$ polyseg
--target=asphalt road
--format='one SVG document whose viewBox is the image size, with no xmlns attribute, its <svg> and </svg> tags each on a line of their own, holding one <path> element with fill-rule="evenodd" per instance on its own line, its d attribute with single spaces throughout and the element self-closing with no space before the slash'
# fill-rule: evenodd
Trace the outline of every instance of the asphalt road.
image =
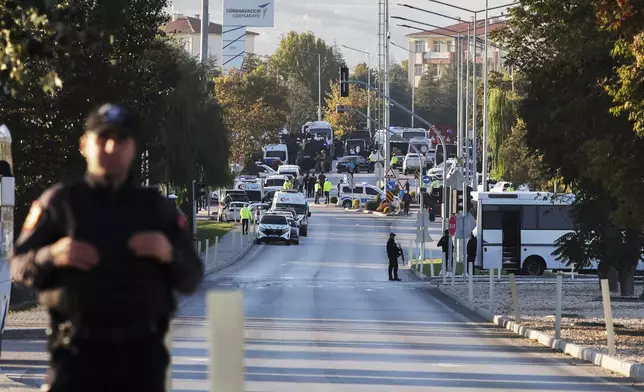
<svg viewBox="0 0 644 392">
<path fill-rule="evenodd" d="M 507 332 L 464 313 L 454 304 L 442 301 L 439 293 L 418 281 L 407 271 L 400 271 L 401 282 L 389 282 L 387 278 L 384 242 L 393 228 L 404 242 L 411 238 L 412 217 L 394 221 L 369 215 L 348 212 L 329 206 L 314 206 L 308 235 L 298 246 L 262 245 L 254 247 L 241 262 L 208 278 L 200 292 L 187 300 L 175 321 L 173 349 L 173 388 L 175 392 L 208 391 L 208 346 L 206 341 L 205 292 L 212 289 L 242 289 L 245 297 L 246 328 L 246 392 L 334 391 L 402 392 L 407 391 L 608 391 L 612 392 L 641 390 L 627 387 L 628 381 L 581 362 L 510 336 Z M 10 341 L 4 343 L 0 369 L 11 379 L 35 390 L 45 377 L 46 361 L 43 342 Z"/>
<path fill-rule="evenodd" d="M 308 238 L 304 238 L 299 246 L 259 245 L 240 263 L 208 279 L 205 289 L 243 289 L 245 297 L 246 329 L 246 391 L 389 391 L 628 391 L 621 385 L 623 378 L 608 375 L 593 367 L 535 346 L 521 347 L 503 331 L 482 322 L 470 321 L 439 300 L 437 293 L 416 281 L 408 271 L 401 271 L 402 282 L 388 282 L 384 246 L 392 222 L 374 216 L 341 211 L 330 207 L 314 207 Z M 204 295 L 196 295 L 182 310 L 175 329 L 173 381 L 175 391 L 208 391 L 207 346 L 205 342 Z M 399 228 L 412 224 L 410 217 L 393 225 Z"/>
</svg>

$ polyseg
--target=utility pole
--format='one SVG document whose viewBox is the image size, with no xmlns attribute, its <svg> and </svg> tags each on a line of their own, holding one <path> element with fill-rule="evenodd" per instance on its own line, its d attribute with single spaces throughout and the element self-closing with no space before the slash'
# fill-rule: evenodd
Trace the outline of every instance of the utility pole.
<svg viewBox="0 0 644 392">
<path fill-rule="evenodd" d="M 202 0 L 201 15 L 201 30 L 200 41 L 201 45 L 200 56 L 200 62 L 205 63 L 208 58 L 208 41 L 209 19 L 209 0 Z"/>
<path fill-rule="evenodd" d="M 477 51 L 477 17 L 475 13 L 473 23 L 473 69 L 472 92 L 472 128 L 473 150 L 472 154 L 473 168 L 473 185 L 474 190 L 477 190 L 478 182 L 477 155 L 477 92 L 477 81 L 476 77 L 477 73 L 476 71 L 477 67 L 476 57 Z"/>
<path fill-rule="evenodd" d="M 384 44 L 385 60 L 384 68 L 385 76 L 385 96 L 389 98 L 390 96 L 390 86 L 389 63 L 389 42 L 390 38 L 389 23 L 389 0 L 385 0 L 384 4 L 385 6 L 384 19 L 385 35 L 385 46 Z M 389 102 L 385 100 L 385 112 L 384 110 L 385 119 L 384 124 L 386 128 L 385 137 L 385 157 L 384 173 L 386 173 L 390 166 L 391 156 L 389 130 L 391 125 L 390 122 L 390 106 Z"/>
<path fill-rule="evenodd" d="M 322 121 L 322 116 L 321 105 L 322 101 L 321 76 L 321 56 L 319 52 L 318 55 L 318 105 L 318 121 Z"/>
<path fill-rule="evenodd" d="M 488 173 L 488 155 L 487 151 L 488 145 L 487 141 L 488 129 L 488 54 L 488 0 L 486 0 L 485 11 L 485 42 L 483 66 L 484 89 L 483 110 L 483 124 L 482 147 L 482 172 L 483 190 L 485 193 L 488 189 L 488 183 L 487 179 Z"/>
</svg>

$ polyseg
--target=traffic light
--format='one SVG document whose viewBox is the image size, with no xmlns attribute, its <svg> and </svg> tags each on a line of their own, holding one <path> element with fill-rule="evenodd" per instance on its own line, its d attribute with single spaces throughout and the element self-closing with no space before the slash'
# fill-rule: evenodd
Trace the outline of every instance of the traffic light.
<svg viewBox="0 0 644 392">
<path fill-rule="evenodd" d="M 204 183 L 196 182 L 194 184 L 194 195 L 195 199 L 202 197 L 206 194 L 205 188 L 205 184 Z"/>
<path fill-rule="evenodd" d="M 471 194 L 473 190 L 473 188 L 469 186 L 466 189 L 465 202 L 466 200 L 467 206 L 467 211 L 473 211 L 474 205 L 473 201 L 473 197 Z"/>
<path fill-rule="evenodd" d="M 463 191 L 461 190 L 456 189 L 452 189 L 452 204 L 451 209 L 454 214 L 458 213 L 463 211 Z"/>
<path fill-rule="evenodd" d="M 348 84 L 349 76 L 349 68 L 345 66 L 344 66 L 340 68 L 340 89 L 341 97 L 349 97 L 349 82 Z"/>
<path fill-rule="evenodd" d="M 441 186 L 437 188 L 438 193 L 437 194 L 437 204 L 439 204 L 439 205 L 443 203 L 443 187 L 441 184 Z"/>
</svg>

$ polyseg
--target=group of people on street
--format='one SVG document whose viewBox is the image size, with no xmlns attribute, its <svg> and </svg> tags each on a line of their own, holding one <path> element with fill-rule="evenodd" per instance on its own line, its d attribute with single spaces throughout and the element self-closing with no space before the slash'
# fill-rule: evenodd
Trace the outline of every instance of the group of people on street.
<svg viewBox="0 0 644 392">
<path fill-rule="evenodd" d="M 315 197 L 315 204 L 320 204 L 320 200 L 324 194 L 325 200 L 325 204 L 328 204 L 330 201 L 330 192 L 332 188 L 332 184 L 323 173 L 319 174 L 317 177 L 313 174 L 305 173 L 305 175 L 301 180 L 301 184 L 300 192 L 304 193 L 303 190 L 306 190 L 306 197 Z"/>
</svg>

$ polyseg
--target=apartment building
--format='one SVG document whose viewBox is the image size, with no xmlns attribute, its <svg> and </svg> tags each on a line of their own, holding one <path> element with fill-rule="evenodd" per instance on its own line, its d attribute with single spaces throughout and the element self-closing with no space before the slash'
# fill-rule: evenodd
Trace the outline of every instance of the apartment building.
<svg viewBox="0 0 644 392">
<path fill-rule="evenodd" d="M 458 60 L 457 49 L 458 42 L 466 56 L 471 55 L 468 51 L 467 44 L 468 25 L 473 35 L 473 18 L 468 22 L 466 21 L 441 28 L 414 33 L 407 35 L 409 55 L 408 60 L 408 73 L 409 79 L 417 87 L 422 75 L 432 66 L 439 78 L 448 66 L 450 66 Z M 505 54 L 502 50 L 490 43 L 487 59 L 489 70 L 499 71 L 503 65 L 503 58 Z M 483 64 L 484 52 L 483 48 L 485 21 L 481 20 L 476 22 L 476 33 L 478 40 L 476 63 Z M 506 25 L 506 20 L 501 17 L 489 17 L 488 21 L 488 33 Z"/>
<path fill-rule="evenodd" d="M 166 33 L 179 41 L 181 45 L 192 55 L 198 57 L 200 54 L 201 21 L 198 15 L 191 17 L 180 14 L 173 14 L 171 20 L 162 28 Z M 215 56 L 217 65 L 221 65 L 221 59 L 223 58 L 222 47 L 222 25 L 210 21 L 208 33 L 208 51 L 209 57 Z M 245 53 L 254 53 L 254 37 L 260 34 L 247 30 L 245 40 Z"/>
</svg>

